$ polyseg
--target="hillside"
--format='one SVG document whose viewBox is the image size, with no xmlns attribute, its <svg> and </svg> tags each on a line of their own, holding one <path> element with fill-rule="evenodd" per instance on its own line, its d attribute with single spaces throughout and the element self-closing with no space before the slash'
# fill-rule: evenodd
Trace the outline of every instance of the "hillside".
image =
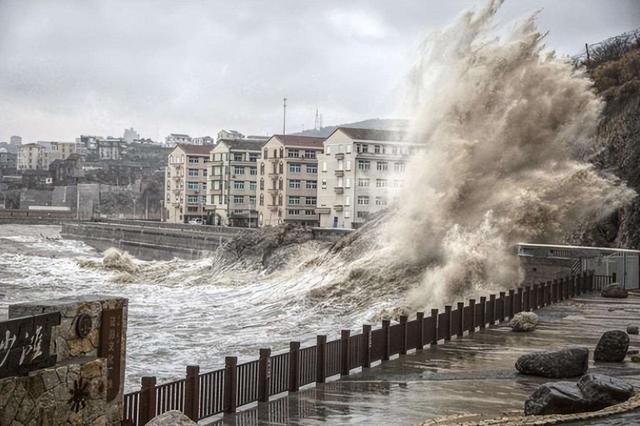
<svg viewBox="0 0 640 426">
<path fill-rule="evenodd" d="M 318 129 L 311 129 L 296 133 L 297 135 L 319 137 L 328 137 L 336 128 L 341 127 L 361 128 L 385 130 L 397 130 L 407 128 L 409 124 L 409 120 L 397 119 L 381 119 L 377 118 L 375 119 L 370 119 L 352 123 L 347 123 L 338 125 L 322 127 Z"/>
</svg>

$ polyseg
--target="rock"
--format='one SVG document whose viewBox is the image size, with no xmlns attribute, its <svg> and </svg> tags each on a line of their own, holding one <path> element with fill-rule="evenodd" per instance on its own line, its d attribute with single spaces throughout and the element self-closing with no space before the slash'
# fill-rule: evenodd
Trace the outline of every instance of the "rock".
<svg viewBox="0 0 640 426">
<path fill-rule="evenodd" d="M 196 425 L 196 423 L 194 422 L 181 412 L 176 410 L 172 410 L 155 417 L 148 422 L 146 426 L 183 426 Z"/>
<path fill-rule="evenodd" d="M 629 337 L 625 332 L 618 330 L 604 332 L 597 345 L 594 354 L 594 361 L 609 362 L 621 362 L 624 360 L 629 344 Z"/>
<path fill-rule="evenodd" d="M 520 332 L 526 332 L 531 331 L 535 329 L 539 321 L 538 317 L 535 313 L 531 312 L 520 312 L 515 315 L 510 322 L 510 325 L 513 331 Z"/>
<path fill-rule="evenodd" d="M 628 400 L 634 394 L 634 390 L 633 386 L 618 378 L 613 377 L 601 374 L 596 374 L 590 373 L 581 377 L 577 384 L 585 399 L 589 401 L 592 410 L 596 410 Z"/>
<path fill-rule="evenodd" d="M 584 398 L 582 393 L 576 384 L 569 382 L 557 382 L 553 383 L 547 383 L 540 386 L 535 390 L 525 402 L 525 415 L 565 414 L 581 412 L 589 410 L 588 401 Z"/>
<path fill-rule="evenodd" d="M 628 326 L 626 332 L 630 335 L 638 335 L 640 332 L 640 330 L 638 326 Z"/>
<path fill-rule="evenodd" d="M 586 372 L 588 367 L 588 356 L 589 352 L 587 348 L 571 348 L 566 350 L 531 353 L 521 356 L 517 361 L 515 366 L 518 371 L 523 374 L 554 378 L 563 378 L 580 376 Z"/>
<path fill-rule="evenodd" d="M 627 290 L 623 288 L 618 284 L 613 284 L 604 288 L 601 292 L 601 297 L 614 298 L 627 298 L 628 294 Z"/>
</svg>

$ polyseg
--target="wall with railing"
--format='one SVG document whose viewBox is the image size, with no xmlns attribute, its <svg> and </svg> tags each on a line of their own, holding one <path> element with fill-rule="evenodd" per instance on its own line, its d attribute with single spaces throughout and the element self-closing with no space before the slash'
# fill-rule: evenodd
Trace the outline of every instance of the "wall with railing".
<svg viewBox="0 0 640 426">
<path fill-rule="evenodd" d="M 409 320 L 407 316 L 401 316 L 399 323 L 391 324 L 391 320 L 382 320 L 382 328 L 372 329 L 372 325 L 364 325 L 360 334 L 352 335 L 350 330 L 342 330 L 339 340 L 327 341 L 327 336 L 319 335 L 315 346 L 301 348 L 299 342 L 291 342 L 288 352 L 272 355 L 270 349 L 260 349 L 258 360 L 237 364 L 237 357 L 225 357 L 225 368 L 201 374 L 198 366 L 187 366 L 185 379 L 158 385 L 154 376 L 142 377 L 140 390 L 124 395 L 124 422 L 130 425 L 143 425 L 156 415 L 172 410 L 179 410 L 195 421 L 222 413 L 234 414 L 238 407 L 257 402 L 269 402 L 269 397 L 286 392 L 296 392 L 303 386 L 322 383 L 334 376 L 347 376 L 354 369 L 371 367 L 373 363 L 386 361 L 395 355 L 403 355 L 412 350 L 421 350 L 426 346 L 449 342 L 454 336 L 459 338 L 512 318 L 518 312 L 535 310 L 587 292 L 599 290 L 612 282 L 611 277 L 586 272 L 559 279 L 510 290 L 476 300 L 471 298 L 467 304 L 460 302 L 455 306 L 445 306 L 444 311 L 432 308 L 429 317 L 418 311 L 415 319 Z"/>
</svg>

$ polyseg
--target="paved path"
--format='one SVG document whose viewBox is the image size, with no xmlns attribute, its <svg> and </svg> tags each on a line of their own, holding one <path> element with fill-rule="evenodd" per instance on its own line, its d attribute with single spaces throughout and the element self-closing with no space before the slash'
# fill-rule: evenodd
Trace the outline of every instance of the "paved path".
<svg viewBox="0 0 640 426">
<path fill-rule="evenodd" d="M 223 420 L 218 420 L 217 424 L 331 424 L 408 425 L 439 417 L 476 413 L 489 417 L 522 412 L 524 400 L 540 384 L 550 380 L 517 374 L 513 366 L 519 355 L 532 351 L 575 346 L 589 346 L 591 356 L 599 337 L 605 330 L 618 329 L 625 330 L 628 324 L 640 325 L 640 297 L 618 300 L 586 296 L 547 307 L 537 311 L 542 323 L 533 333 L 514 333 L 505 325 L 493 327 L 475 335 L 407 355 L 346 378 L 275 400 L 264 406 L 251 408 Z M 629 361 L 617 364 L 591 363 L 590 370 L 622 377 L 640 389 L 640 365 Z M 630 421 L 640 423 L 640 413 L 626 414 L 623 423 Z M 631 336 L 631 348 L 640 349 L 640 336 Z M 604 424 L 601 418 L 597 424 Z"/>
</svg>

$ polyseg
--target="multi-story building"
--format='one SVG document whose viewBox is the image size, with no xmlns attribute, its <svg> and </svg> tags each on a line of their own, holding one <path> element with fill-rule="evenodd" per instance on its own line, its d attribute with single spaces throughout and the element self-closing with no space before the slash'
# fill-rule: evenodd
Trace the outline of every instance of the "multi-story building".
<svg viewBox="0 0 640 426">
<path fill-rule="evenodd" d="M 192 143 L 192 139 L 189 135 L 185 134 L 181 134 L 171 133 L 171 134 L 165 137 L 165 145 L 172 147 L 177 145 L 178 144 L 190 144 Z"/>
<path fill-rule="evenodd" d="M 217 140 L 243 139 L 246 137 L 243 134 L 236 130 L 231 130 L 221 129 L 217 134 Z"/>
<path fill-rule="evenodd" d="M 14 146 L 18 146 L 22 144 L 22 137 L 20 136 L 11 136 L 10 139 L 10 144 Z"/>
<path fill-rule="evenodd" d="M 212 137 L 208 136 L 203 136 L 199 137 L 193 137 L 191 143 L 197 145 L 213 145 L 217 142 Z"/>
<path fill-rule="evenodd" d="M 208 176 L 207 209 L 211 219 L 207 222 L 229 226 L 257 227 L 256 195 L 257 191 L 257 171 L 258 161 L 261 156 L 261 150 L 266 141 L 262 140 L 236 139 L 221 139 L 211 151 Z"/>
<path fill-rule="evenodd" d="M 258 202 L 258 226 L 271 226 L 286 223 L 295 223 L 310 226 L 318 226 L 318 216 L 315 211 L 317 200 L 318 155 L 322 153 L 324 138 L 289 135 L 273 135 L 263 147 L 262 156 L 258 166 L 258 190 L 257 194 Z"/>
<path fill-rule="evenodd" d="M 140 139 L 140 135 L 139 133 L 135 131 L 133 127 L 132 127 L 128 129 L 124 129 L 123 138 L 126 142 L 126 143 L 130 144 Z"/>
<path fill-rule="evenodd" d="M 41 170 L 42 168 L 44 152 L 44 147 L 36 143 L 19 144 L 17 158 L 17 169 L 21 171 L 26 170 Z"/>
<path fill-rule="evenodd" d="M 81 135 L 80 138 L 75 140 L 81 145 L 78 148 L 78 153 L 86 155 L 89 161 L 110 160 L 120 160 L 126 154 L 127 144 L 126 140 L 123 138 L 115 138 L 110 136 L 106 138 L 99 136 L 95 136 Z M 82 153 L 80 150 L 82 146 Z"/>
<path fill-rule="evenodd" d="M 168 157 L 168 163 L 165 169 L 165 206 L 167 213 L 166 217 L 168 222 L 179 223 L 185 223 L 194 218 L 205 218 L 206 212 L 205 208 L 207 188 L 207 162 L 210 154 L 211 146 L 179 144 L 171 152 Z"/>
<path fill-rule="evenodd" d="M 356 228 L 365 221 L 373 213 L 384 209 L 389 203 L 402 185 L 406 162 L 413 153 L 422 149 L 422 145 L 405 140 L 408 133 L 400 131 L 362 129 L 339 127 L 325 141 L 323 154 L 319 155 L 318 190 L 318 198 L 317 211 L 320 215 L 320 227 Z"/>
</svg>

